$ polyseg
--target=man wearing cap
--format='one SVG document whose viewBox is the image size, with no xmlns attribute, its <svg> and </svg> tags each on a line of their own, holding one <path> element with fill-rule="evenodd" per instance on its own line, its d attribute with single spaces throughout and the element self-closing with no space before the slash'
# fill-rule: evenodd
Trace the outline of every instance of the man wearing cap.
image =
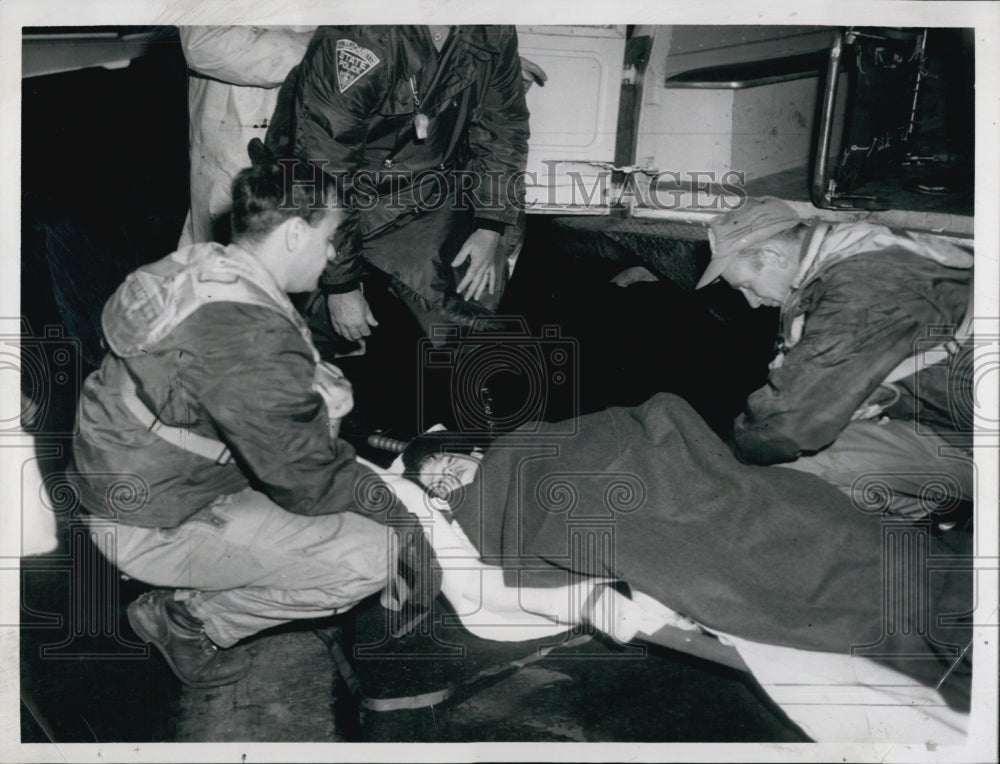
<svg viewBox="0 0 1000 764">
<path fill-rule="evenodd" d="M 780 307 L 778 350 L 765 385 L 751 394 L 733 426 L 732 447 L 741 461 L 754 464 L 780 464 L 817 474 L 851 495 L 859 504 L 912 516 L 950 509 L 972 496 L 971 439 L 971 348 L 960 348 L 955 335 L 964 340 L 971 313 L 972 254 L 954 244 L 929 236 L 862 222 L 834 224 L 802 220 L 789 205 L 775 198 L 749 199 L 743 207 L 714 219 L 710 225 L 711 260 L 697 287 L 701 288 L 721 278 L 744 295 L 751 307 Z"/>
</svg>

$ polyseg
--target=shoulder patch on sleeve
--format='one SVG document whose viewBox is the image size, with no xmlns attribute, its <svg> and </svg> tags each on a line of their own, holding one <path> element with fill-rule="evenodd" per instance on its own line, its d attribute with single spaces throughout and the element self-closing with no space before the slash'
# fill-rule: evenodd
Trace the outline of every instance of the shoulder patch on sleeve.
<svg viewBox="0 0 1000 764">
<path fill-rule="evenodd" d="M 344 93 L 355 83 L 379 64 L 380 60 L 376 54 L 370 50 L 361 46 L 349 39 L 337 39 L 336 46 L 337 80 L 340 92 Z"/>
</svg>

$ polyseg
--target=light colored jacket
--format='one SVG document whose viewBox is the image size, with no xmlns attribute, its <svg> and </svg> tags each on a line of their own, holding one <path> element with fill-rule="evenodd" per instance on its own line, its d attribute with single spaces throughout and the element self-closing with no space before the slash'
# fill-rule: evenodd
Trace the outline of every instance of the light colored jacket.
<svg viewBox="0 0 1000 764">
<path fill-rule="evenodd" d="M 180 26 L 180 40 L 191 74 L 189 82 L 191 208 L 178 247 L 213 240 L 215 220 L 228 214 L 231 208 L 231 182 L 237 172 L 250 164 L 246 145 L 255 137 L 263 140 L 277 101 L 279 88 L 289 72 L 302 58 L 315 27 L 289 27 L 230 26 L 224 27 Z"/>
<path fill-rule="evenodd" d="M 101 319 L 110 349 L 100 369 L 85 380 L 78 409 L 78 433 L 73 444 L 74 471 L 69 475 L 88 511 L 142 527 L 174 527 L 219 497 L 253 485 L 286 510 L 301 514 L 324 514 L 358 509 L 357 482 L 370 472 L 356 463 L 352 447 L 329 434 L 329 406 L 317 386 L 318 358 L 307 328 L 278 285 L 255 258 L 236 247 L 208 243 L 187 248 L 133 273 L 108 301 Z M 216 461 L 161 437 L 129 408 L 130 388 L 149 412 L 169 428 L 180 428 L 224 444 L 234 458 Z M 122 481 L 131 487 L 123 504 Z"/>
</svg>

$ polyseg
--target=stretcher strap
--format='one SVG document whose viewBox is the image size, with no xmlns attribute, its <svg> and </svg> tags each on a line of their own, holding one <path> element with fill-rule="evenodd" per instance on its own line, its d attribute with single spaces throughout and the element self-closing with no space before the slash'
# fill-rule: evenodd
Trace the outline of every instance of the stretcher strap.
<svg viewBox="0 0 1000 764">
<path fill-rule="evenodd" d="M 557 648 L 573 648 L 586 643 L 592 639 L 591 635 L 584 634 L 575 637 L 562 644 L 538 649 L 528 656 L 485 668 L 468 678 L 437 691 L 409 696 L 400 696 L 392 698 L 370 698 L 365 695 L 360 683 L 339 643 L 333 641 L 329 646 L 330 653 L 349 690 L 358 700 L 363 709 L 379 712 L 422 708 L 437 705 L 452 697 L 461 690 L 468 690 L 489 679 L 498 680 L 526 666 L 542 660 Z"/>
</svg>

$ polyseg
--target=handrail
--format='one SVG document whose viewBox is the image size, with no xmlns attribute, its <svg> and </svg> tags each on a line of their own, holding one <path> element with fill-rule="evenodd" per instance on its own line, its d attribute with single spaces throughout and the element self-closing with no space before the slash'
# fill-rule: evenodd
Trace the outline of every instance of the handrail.
<svg viewBox="0 0 1000 764">
<path fill-rule="evenodd" d="M 667 77 L 665 84 L 667 88 L 717 89 L 743 89 L 817 76 L 822 70 L 829 52 L 825 49 L 804 54 L 700 68 Z"/>
</svg>

